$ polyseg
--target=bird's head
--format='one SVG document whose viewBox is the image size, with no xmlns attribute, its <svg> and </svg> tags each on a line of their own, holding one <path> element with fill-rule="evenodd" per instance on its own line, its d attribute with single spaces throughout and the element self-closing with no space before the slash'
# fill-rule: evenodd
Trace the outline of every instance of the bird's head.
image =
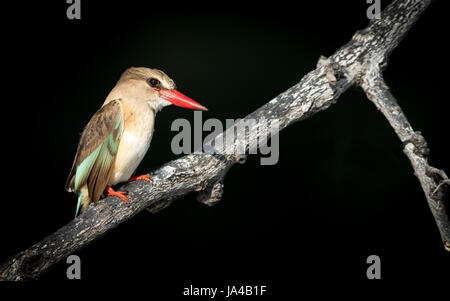
<svg viewBox="0 0 450 301">
<path fill-rule="evenodd" d="M 129 86 L 143 97 L 147 101 L 153 103 L 155 109 L 159 111 L 164 107 L 172 104 L 181 107 L 190 109 L 207 111 L 207 108 L 203 106 L 186 96 L 176 90 L 176 86 L 173 80 L 162 71 L 157 69 L 153 69 L 142 67 L 131 67 L 124 72 L 120 78 L 119 83 L 123 83 Z"/>
</svg>

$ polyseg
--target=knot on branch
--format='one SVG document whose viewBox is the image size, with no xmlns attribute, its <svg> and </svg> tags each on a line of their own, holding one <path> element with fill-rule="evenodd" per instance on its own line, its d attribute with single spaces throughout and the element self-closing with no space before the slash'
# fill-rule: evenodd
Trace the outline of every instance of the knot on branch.
<svg viewBox="0 0 450 301">
<path fill-rule="evenodd" d="M 325 75 L 333 90 L 334 89 L 337 83 L 337 81 L 341 78 L 341 74 L 339 64 L 333 62 L 331 59 L 321 55 L 317 63 L 317 68 L 324 67 L 325 69 Z"/>
<path fill-rule="evenodd" d="M 414 148 L 413 152 L 417 155 L 423 158 L 427 158 L 429 154 L 430 151 L 428 147 L 427 143 L 425 139 L 422 135 L 420 131 L 417 131 L 412 134 L 410 138 L 402 142 L 404 147 L 409 143 L 413 143 Z"/>
<path fill-rule="evenodd" d="M 241 164 L 245 164 L 247 159 L 247 155 L 243 154 L 239 154 L 235 156 L 237 157 L 235 158 L 237 163 Z"/>
<path fill-rule="evenodd" d="M 224 186 L 223 181 L 222 179 L 208 186 L 202 191 L 198 193 L 197 200 L 200 202 L 205 204 L 209 206 L 213 206 L 214 205 L 221 200 L 223 193 Z"/>
<path fill-rule="evenodd" d="M 436 167 L 427 166 L 426 169 L 426 175 L 431 178 L 433 179 L 433 180 L 436 184 L 436 188 L 432 191 L 430 196 L 435 200 L 443 200 L 445 195 L 447 191 L 446 187 L 449 186 L 450 188 L 450 180 L 443 170 L 435 168 Z"/>
<path fill-rule="evenodd" d="M 22 252 L 18 254 L 17 258 L 9 262 L 0 268 L 4 272 L 0 273 L 0 280 L 25 280 L 34 279 L 38 273 L 38 271 L 44 267 L 48 259 L 45 255 L 38 253 L 36 249 L 31 249 Z"/>
<path fill-rule="evenodd" d="M 30 279 L 34 277 L 31 275 L 33 275 L 45 265 L 46 259 L 45 257 L 40 254 L 35 253 L 34 251 L 32 254 L 24 254 L 23 265 L 19 268 L 19 273 L 23 275 L 25 279 L 29 277 Z"/>
<path fill-rule="evenodd" d="M 450 242 L 445 241 L 447 242 L 444 243 L 444 247 L 446 251 L 450 252 Z"/>
</svg>

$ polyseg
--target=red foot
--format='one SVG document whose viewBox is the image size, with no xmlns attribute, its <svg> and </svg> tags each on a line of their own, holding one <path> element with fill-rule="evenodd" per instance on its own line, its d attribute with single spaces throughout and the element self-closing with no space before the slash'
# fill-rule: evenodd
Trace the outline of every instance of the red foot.
<svg viewBox="0 0 450 301">
<path fill-rule="evenodd" d="M 115 196 L 121 199 L 125 203 L 130 203 L 130 201 L 129 199 L 125 197 L 126 192 L 118 191 L 113 190 L 110 186 L 106 186 L 106 192 L 107 190 L 106 196 Z"/>
<path fill-rule="evenodd" d="M 133 176 L 129 178 L 128 182 L 139 180 L 143 180 L 149 182 L 150 182 L 150 176 L 148 175 L 143 175 L 139 176 Z"/>
</svg>

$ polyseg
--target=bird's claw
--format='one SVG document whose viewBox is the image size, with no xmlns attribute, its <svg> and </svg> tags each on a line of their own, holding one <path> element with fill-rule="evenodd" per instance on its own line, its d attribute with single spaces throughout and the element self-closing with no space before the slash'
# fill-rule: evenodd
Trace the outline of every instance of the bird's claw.
<svg viewBox="0 0 450 301">
<path fill-rule="evenodd" d="M 131 178 L 127 181 L 130 182 L 138 180 L 143 180 L 149 182 L 150 182 L 150 176 L 145 174 L 145 175 L 136 176 L 130 177 Z"/>
<path fill-rule="evenodd" d="M 125 196 L 126 192 L 120 191 L 116 191 L 111 188 L 112 187 L 107 186 L 106 189 L 107 191 L 106 196 L 115 196 L 119 198 L 125 203 L 130 203 L 130 200 Z"/>
</svg>

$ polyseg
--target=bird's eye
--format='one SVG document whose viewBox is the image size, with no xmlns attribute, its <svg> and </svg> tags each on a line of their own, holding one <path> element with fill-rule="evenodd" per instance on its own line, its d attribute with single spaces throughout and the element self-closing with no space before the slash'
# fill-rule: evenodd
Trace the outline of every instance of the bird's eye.
<svg viewBox="0 0 450 301">
<path fill-rule="evenodd" d="M 148 83 L 149 83 L 151 87 L 155 88 L 160 89 L 161 83 L 160 85 L 160 81 L 154 78 L 150 78 L 148 81 Z"/>
</svg>

